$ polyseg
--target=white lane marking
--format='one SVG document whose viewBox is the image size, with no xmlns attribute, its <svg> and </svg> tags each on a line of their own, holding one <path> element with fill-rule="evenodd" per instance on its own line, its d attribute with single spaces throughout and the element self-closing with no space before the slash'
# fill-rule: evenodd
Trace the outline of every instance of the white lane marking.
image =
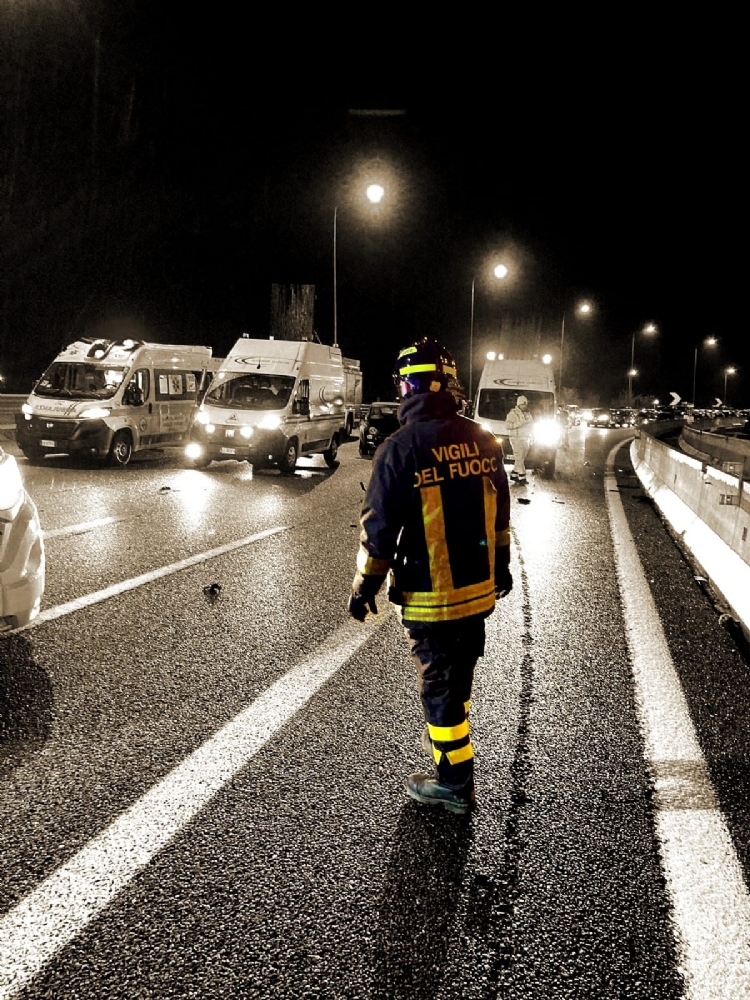
<svg viewBox="0 0 750 1000">
<path fill-rule="evenodd" d="M 57 606 L 44 610 L 28 624 L 4 634 L 13 634 L 31 629 L 47 622 L 67 615 L 125 592 L 139 587 L 192 566 L 248 545 L 264 538 L 289 529 L 280 526 L 263 531 L 186 558 L 177 562 L 124 581 Z"/>
<path fill-rule="evenodd" d="M 180 764 L 73 857 L 0 919 L 0 1000 L 9 1000 L 27 985 L 61 949 L 77 936 L 152 858 L 171 841 L 250 760 L 362 646 L 389 616 L 389 609 L 362 624 L 349 620 L 337 628 L 312 656 L 296 665 Z"/>
<path fill-rule="evenodd" d="M 677 947 L 686 984 L 686 1000 L 726 1000 L 750 997 L 750 898 L 727 825 L 718 807 L 708 771 L 652 597 L 626 520 L 613 469 L 618 443 L 607 456 L 604 486 L 609 512 L 626 630 L 636 688 L 636 701 L 655 790 L 656 831 L 667 884 L 673 907 Z"/>
<path fill-rule="evenodd" d="M 51 538 L 84 533 L 95 528 L 119 522 L 128 519 L 126 516 L 109 516 L 60 528 L 47 530 L 42 530 L 45 540 Z"/>
</svg>

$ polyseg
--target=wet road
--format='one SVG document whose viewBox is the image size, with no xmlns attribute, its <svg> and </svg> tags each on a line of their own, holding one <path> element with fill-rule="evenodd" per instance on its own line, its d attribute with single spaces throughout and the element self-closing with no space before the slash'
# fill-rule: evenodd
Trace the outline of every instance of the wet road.
<svg viewBox="0 0 750 1000">
<path fill-rule="evenodd" d="M 746 891 L 750 840 L 747 787 L 747 662 L 632 475 L 623 431 L 575 432 L 552 481 L 536 478 L 512 491 L 514 589 L 489 622 L 487 652 L 478 670 L 472 705 L 479 805 L 468 819 L 424 810 L 403 795 L 404 776 L 427 765 L 419 746 L 421 714 L 400 625 L 383 598 L 378 618 L 359 627 L 344 612 L 357 546 L 359 508 L 371 466 L 348 444 L 334 473 L 318 460 L 301 463 L 293 480 L 231 462 L 200 471 L 182 469 L 173 457 L 150 457 L 121 470 L 19 463 L 47 534 L 48 580 L 41 620 L 33 628 L 1 639 L 0 848 L 0 998 L 214 998 L 645 998 L 747 996 L 745 914 L 719 910 L 719 924 L 691 952 L 691 928 L 664 872 L 663 815 L 703 815 L 705 800 L 662 812 L 633 672 L 633 635 L 623 611 L 607 494 L 615 490 L 633 537 L 741 873 L 739 895 Z M 606 477 L 607 455 L 614 458 L 614 480 Z"/>
</svg>

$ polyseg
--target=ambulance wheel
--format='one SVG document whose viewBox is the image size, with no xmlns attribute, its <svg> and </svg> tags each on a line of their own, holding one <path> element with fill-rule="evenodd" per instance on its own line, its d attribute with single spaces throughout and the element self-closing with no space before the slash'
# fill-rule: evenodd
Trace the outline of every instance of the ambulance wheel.
<svg viewBox="0 0 750 1000">
<path fill-rule="evenodd" d="M 109 454 L 109 465 L 124 467 L 129 463 L 133 452 L 133 446 L 132 439 L 129 432 L 125 430 L 121 430 L 116 432 L 113 438 Z"/>
<path fill-rule="evenodd" d="M 323 456 L 326 463 L 329 468 L 336 468 L 339 464 L 337 460 L 338 446 L 338 437 L 334 434 L 331 440 L 329 449 L 323 452 Z"/>
<path fill-rule="evenodd" d="M 291 438 L 286 445 L 284 454 L 277 464 L 282 475 L 293 475 L 299 453 L 297 439 Z"/>
</svg>

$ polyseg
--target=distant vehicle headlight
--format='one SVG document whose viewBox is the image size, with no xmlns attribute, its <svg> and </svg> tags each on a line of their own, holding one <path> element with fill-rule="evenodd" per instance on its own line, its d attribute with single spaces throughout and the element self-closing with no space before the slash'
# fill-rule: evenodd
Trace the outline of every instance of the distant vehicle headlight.
<svg viewBox="0 0 750 1000">
<path fill-rule="evenodd" d="M 582 412 L 581 417 L 582 421 L 590 422 L 593 417 L 592 411 L 587 409 Z"/>
<path fill-rule="evenodd" d="M 536 443 L 548 446 L 558 446 L 562 437 L 560 425 L 556 421 L 547 419 L 539 421 L 534 425 L 534 436 Z"/>
<path fill-rule="evenodd" d="M 108 416 L 111 412 L 109 408 L 99 407 L 92 407 L 81 412 L 80 417 L 83 419 L 102 419 Z"/>
<path fill-rule="evenodd" d="M 268 414 L 261 419 L 258 424 L 258 427 L 263 429 L 274 430 L 280 428 L 282 421 L 280 415 L 273 413 L 275 414 Z"/>
</svg>

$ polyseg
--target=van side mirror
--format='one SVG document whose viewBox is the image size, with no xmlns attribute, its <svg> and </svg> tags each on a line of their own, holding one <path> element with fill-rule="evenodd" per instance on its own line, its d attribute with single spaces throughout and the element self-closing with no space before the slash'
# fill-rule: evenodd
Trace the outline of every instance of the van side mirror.
<svg viewBox="0 0 750 1000">
<path fill-rule="evenodd" d="M 296 415 L 309 415 L 310 411 L 310 402 L 308 397 L 301 396 L 295 399 L 292 405 L 292 413 Z"/>
</svg>

